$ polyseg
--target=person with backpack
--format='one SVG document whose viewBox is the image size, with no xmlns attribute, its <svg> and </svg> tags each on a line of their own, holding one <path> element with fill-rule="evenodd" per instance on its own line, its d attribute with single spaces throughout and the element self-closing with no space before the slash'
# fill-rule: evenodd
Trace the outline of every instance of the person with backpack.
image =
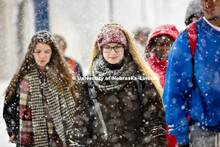
<svg viewBox="0 0 220 147">
<path fill-rule="evenodd" d="M 173 43 L 177 38 L 179 34 L 179 32 L 176 27 L 176 26 L 169 24 L 163 24 L 165 25 L 160 25 L 154 28 L 150 33 L 149 38 L 147 42 L 146 48 L 147 52 L 150 52 L 151 56 L 152 57 L 147 58 L 146 61 L 147 63 L 156 75 L 158 76 L 161 86 L 164 87 L 166 70 L 167 68 L 167 64 L 169 53 Z M 176 138 L 176 137 L 171 134 L 168 131 L 167 134 L 167 146 L 170 147 L 175 147 L 177 143 Z"/>
<path fill-rule="evenodd" d="M 82 95 L 77 102 L 76 115 L 74 118 L 76 123 L 74 124 L 73 145 L 98 146 L 119 146 L 123 147 L 134 146 L 140 147 L 149 146 L 160 146 L 165 147 L 167 143 L 166 136 L 166 131 L 165 114 L 162 102 L 161 95 L 162 89 L 157 79 L 155 79 L 153 72 L 145 66 L 144 60 L 140 56 L 132 37 L 121 25 L 115 24 L 108 24 L 102 28 L 95 42 L 92 52 L 92 60 L 90 68 L 90 76 L 87 76 L 87 82 L 85 82 L 85 89 L 84 93 L 88 91 L 88 96 L 83 99 Z"/>
<path fill-rule="evenodd" d="M 220 89 L 219 91 L 220 83 L 220 66 L 219 62 L 220 44 L 220 0 L 201 0 L 202 8 L 205 16 L 197 22 L 193 23 L 182 33 L 180 35 L 174 43 L 171 49 L 169 57 L 164 89 L 163 100 L 166 113 L 166 119 L 167 123 L 170 128 L 170 133 L 176 136 L 178 145 L 181 146 L 187 146 L 206 147 L 211 147 L 220 146 Z M 188 114 L 191 117 L 189 122 L 187 118 Z M 188 135 L 190 131 L 190 137 Z"/>
</svg>

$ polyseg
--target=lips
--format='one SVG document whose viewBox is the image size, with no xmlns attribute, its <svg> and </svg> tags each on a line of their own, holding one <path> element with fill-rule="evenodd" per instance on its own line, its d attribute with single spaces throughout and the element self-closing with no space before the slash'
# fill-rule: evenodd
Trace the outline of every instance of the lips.
<svg viewBox="0 0 220 147">
<path fill-rule="evenodd" d="M 44 63 L 46 61 L 41 61 L 39 62 Z"/>
<path fill-rule="evenodd" d="M 161 57 L 165 58 L 168 58 L 168 54 L 165 54 Z"/>
<path fill-rule="evenodd" d="M 116 59 L 118 57 L 108 57 L 111 59 Z"/>
<path fill-rule="evenodd" d="M 214 9 L 204 9 L 204 11 L 206 14 L 210 14 L 214 12 Z"/>
</svg>

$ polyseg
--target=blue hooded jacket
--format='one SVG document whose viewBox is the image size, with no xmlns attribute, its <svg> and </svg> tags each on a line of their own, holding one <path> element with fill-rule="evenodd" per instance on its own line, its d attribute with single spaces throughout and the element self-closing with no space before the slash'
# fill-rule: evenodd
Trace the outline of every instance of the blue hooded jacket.
<svg viewBox="0 0 220 147">
<path fill-rule="evenodd" d="M 195 53 L 194 66 L 194 70 L 195 78 L 193 83 L 193 72 L 192 57 L 189 44 L 187 38 L 187 31 L 182 32 L 174 43 L 171 49 L 169 56 L 168 65 L 166 75 L 163 99 L 166 115 L 166 119 L 167 123 L 170 128 L 170 133 L 176 136 L 178 144 L 188 143 L 189 141 L 188 135 L 189 129 L 189 122 L 186 116 L 189 114 L 193 125 L 210 129 L 220 131 L 220 32 L 214 29 L 210 26 L 202 19 L 196 22 L 197 26 L 197 40 Z"/>
</svg>

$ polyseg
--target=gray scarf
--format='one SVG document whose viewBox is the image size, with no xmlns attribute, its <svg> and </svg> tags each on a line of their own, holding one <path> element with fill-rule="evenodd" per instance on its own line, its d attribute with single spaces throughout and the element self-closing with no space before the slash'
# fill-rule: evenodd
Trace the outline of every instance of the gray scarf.
<svg viewBox="0 0 220 147">
<path fill-rule="evenodd" d="M 128 80 L 123 80 L 123 78 L 128 79 L 133 76 L 134 76 L 137 71 L 137 66 L 134 62 L 131 56 L 129 55 L 126 57 L 125 57 L 123 62 L 120 68 L 118 69 L 112 70 L 108 68 L 108 64 L 105 60 L 101 54 L 94 60 L 93 67 L 92 75 L 94 80 L 93 80 L 96 87 L 98 87 L 99 90 L 102 91 L 106 92 L 116 90 L 120 90 L 130 81 Z"/>
</svg>

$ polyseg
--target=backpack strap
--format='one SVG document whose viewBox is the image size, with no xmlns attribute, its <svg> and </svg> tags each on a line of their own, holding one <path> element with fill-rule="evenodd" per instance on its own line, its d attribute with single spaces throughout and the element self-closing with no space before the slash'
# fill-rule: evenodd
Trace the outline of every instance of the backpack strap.
<svg viewBox="0 0 220 147">
<path fill-rule="evenodd" d="M 195 58 L 194 60 L 195 54 L 196 45 L 197 35 L 197 27 L 195 22 L 193 23 L 192 23 L 188 26 L 186 30 L 187 30 L 187 32 L 188 42 L 190 47 L 192 58 L 192 70 L 193 74 L 192 78 L 193 88 L 195 88 L 195 74 L 194 70 Z"/>
<path fill-rule="evenodd" d="M 195 60 L 194 62 L 195 52 L 196 47 L 197 33 L 197 27 L 195 22 L 193 23 L 192 23 L 187 27 L 186 32 L 187 30 L 187 34 L 188 44 L 189 44 L 192 57 L 192 73 L 193 71 L 192 79 L 193 87 L 191 88 L 195 88 L 195 83 L 196 83 L 195 79 L 194 68 Z M 193 123 L 190 120 L 190 116 L 188 115 L 189 124 Z"/>
<path fill-rule="evenodd" d="M 140 100 L 142 103 L 142 96 L 143 88 L 143 84 L 144 82 L 140 80 L 140 77 L 141 75 L 137 73 L 135 76 L 136 78 L 137 79 L 133 81 L 135 81 L 135 85 L 137 89 L 137 93 Z"/>
<path fill-rule="evenodd" d="M 195 22 L 193 23 L 191 23 L 187 28 L 188 43 L 189 43 L 192 56 L 192 60 L 194 64 L 195 51 L 196 47 L 197 32 L 197 27 Z"/>
<path fill-rule="evenodd" d="M 96 92 L 95 86 L 93 80 L 87 80 L 88 90 L 88 92 L 90 99 L 96 99 L 97 95 L 97 90 Z"/>
<path fill-rule="evenodd" d="M 94 108 L 97 114 L 102 126 L 105 139 L 107 140 L 108 136 L 107 128 L 105 124 L 101 109 L 100 110 L 100 105 L 98 101 L 97 100 L 97 92 L 95 88 L 94 81 L 92 80 L 92 76 L 90 75 L 86 76 L 89 77 L 86 79 L 90 79 L 91 77 L 91 80 L 87 80 L 88 90 L 89 97 L 94 106 Z"/>
</svg>

